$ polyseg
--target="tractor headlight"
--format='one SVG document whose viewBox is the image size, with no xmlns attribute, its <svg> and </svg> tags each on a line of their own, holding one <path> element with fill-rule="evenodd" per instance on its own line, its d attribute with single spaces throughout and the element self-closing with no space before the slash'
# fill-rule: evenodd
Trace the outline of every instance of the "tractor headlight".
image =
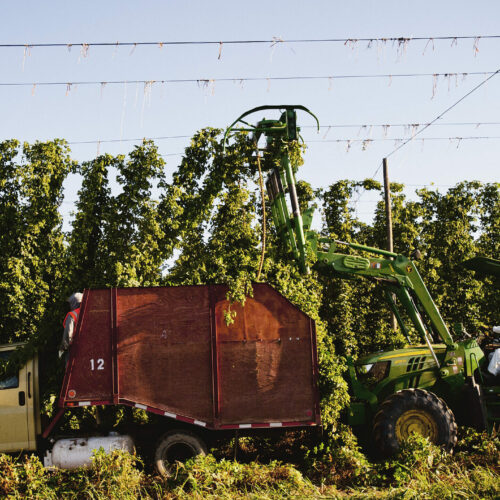
<svg viewBox="0 0 500 500">
<path fill-rule="evenodd" d="M 376 384 L 388 376 L 390 369 L 390 361 L 380 361 L 375 363 L 370 364 L 358 365 L 357 369 L 357 373 L 359 378 L 361 382 L 369 386 L 375 385 Z"/>
</svg>

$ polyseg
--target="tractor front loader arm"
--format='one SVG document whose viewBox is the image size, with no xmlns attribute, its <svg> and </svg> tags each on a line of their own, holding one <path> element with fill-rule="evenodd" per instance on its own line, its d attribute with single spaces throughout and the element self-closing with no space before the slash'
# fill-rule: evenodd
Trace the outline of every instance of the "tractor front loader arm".
<svg viewBox="0 0 500 500">
<path fill-rule="evenodd" d="M 400 303 L 406 311 L 415 328 L 429 347 L 438 366 L 438 361 L 431 346 L 432 332 L 436 333 L 447 346 L 453 348 L 455 344 L 414 263 L 403 255 L 354 243 L 349 243 L 320 237 L 316 231 L 311 230 L 313 208 L 306 209 L 302 215 L 297 194 L 295 173 L 297 169 L 289 153 L 291 143 L 298 140 L 300 130 L 297 126 L 296 111 L 301 110 L 313 115 L 319 130 L 319 123 L 316 117 L 305 107 L 298 105 L 278 105 L 274 106 L 260 106 L 244 113 L 227 128 L 224 138 L 225 142 L 231 132 L 240 131 L 252 132 L 256 147 L 260 138 L 263 134 L 268 142 L 265 151 L 270 156 L 265 163 L 268 174 L 266 185 L 273 219 L 278 235 L 292 254 L 302 272 L 308 272 L 307 261 L 311 261 L 331 268 L 341 277 L 361 277 L 375 280 L 383 286 L 390 306 L 394 311 L 403 332 L 408 332 L 391 294 L 395 294 Z M 257 111 L 282 109 L 281 118 L 272 120 L 263 119 L 254 126 L 247 123 L 244 118 Z M 338 252 L 338 246 L 363 252 L 364 256 Z M 235 128 L 238 123 L 245 124 L 245 128 Z"/>
</svg>

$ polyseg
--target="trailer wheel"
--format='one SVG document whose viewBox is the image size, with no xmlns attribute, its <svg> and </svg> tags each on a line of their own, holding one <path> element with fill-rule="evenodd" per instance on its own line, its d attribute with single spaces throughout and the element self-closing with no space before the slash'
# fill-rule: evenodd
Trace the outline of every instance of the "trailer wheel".
<svg viewBox="0 0 500 500">
<path fill-rule="evenodd" d="M 199 455 L 207 455 L 207 449 L 205 443 L 196 435 L 187 431 L 181 430 L 173 430 L 163 435 L 159 441 L 155 451 L 154 463 L 157 470 L 160 474 L 166 477 L 170 477 L 175 470 L 175 464 L 177 461 L 182 462 Z"/>
<path fill-rule="evenodd" d="M 373 433 L 374 440 L 378 450 L 383 456 L 390 456 L 398 450 L 401 442 L 412 434 L 416 433 L 428 438 L 434 444 L 443 446 L 447 451 L 451 451 L 457 442 L 457 427 L 453 414 L 444 401 L 432 393 L 421 389 L 405 389 L 391 395 L 381 404 L 374 418 Z"/>
</svg>

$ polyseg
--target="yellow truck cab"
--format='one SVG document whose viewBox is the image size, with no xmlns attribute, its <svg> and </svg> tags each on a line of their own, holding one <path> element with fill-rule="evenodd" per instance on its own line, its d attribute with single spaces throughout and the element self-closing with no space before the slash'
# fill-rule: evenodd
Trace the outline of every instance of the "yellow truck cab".
<svg viewBox="0 0 500 500">
<path fill-rule="evenodd" d="M 38 384 L 38 357 L 36 356 L 19 369 L 17 374 L 0 379 L 0 452 L 33 451 L 37 449 L 37 438 L 41 433 L 41 425 L 40 404 Z M 18 344 L 0 345 L 0 360 L 7 360 L 17 348 L 24 344 Z"/>
</svg>

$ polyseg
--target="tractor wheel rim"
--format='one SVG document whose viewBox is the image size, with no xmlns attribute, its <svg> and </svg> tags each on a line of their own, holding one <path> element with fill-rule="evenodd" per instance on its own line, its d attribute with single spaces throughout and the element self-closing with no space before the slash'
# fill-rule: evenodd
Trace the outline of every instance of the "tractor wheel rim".
<svg viewBox="0 0 500 500">
<path fill-rule="evenodd" d="M 430 414 L 423 410 L 409 410 L 401 415 L 396 422 L 395 428 L 397 440 L 400 442 L 414 433 L 427 437 L 431 442 L 436 443 L 438 436 L 438 429 L 435 421 Z"/>
</svg>

